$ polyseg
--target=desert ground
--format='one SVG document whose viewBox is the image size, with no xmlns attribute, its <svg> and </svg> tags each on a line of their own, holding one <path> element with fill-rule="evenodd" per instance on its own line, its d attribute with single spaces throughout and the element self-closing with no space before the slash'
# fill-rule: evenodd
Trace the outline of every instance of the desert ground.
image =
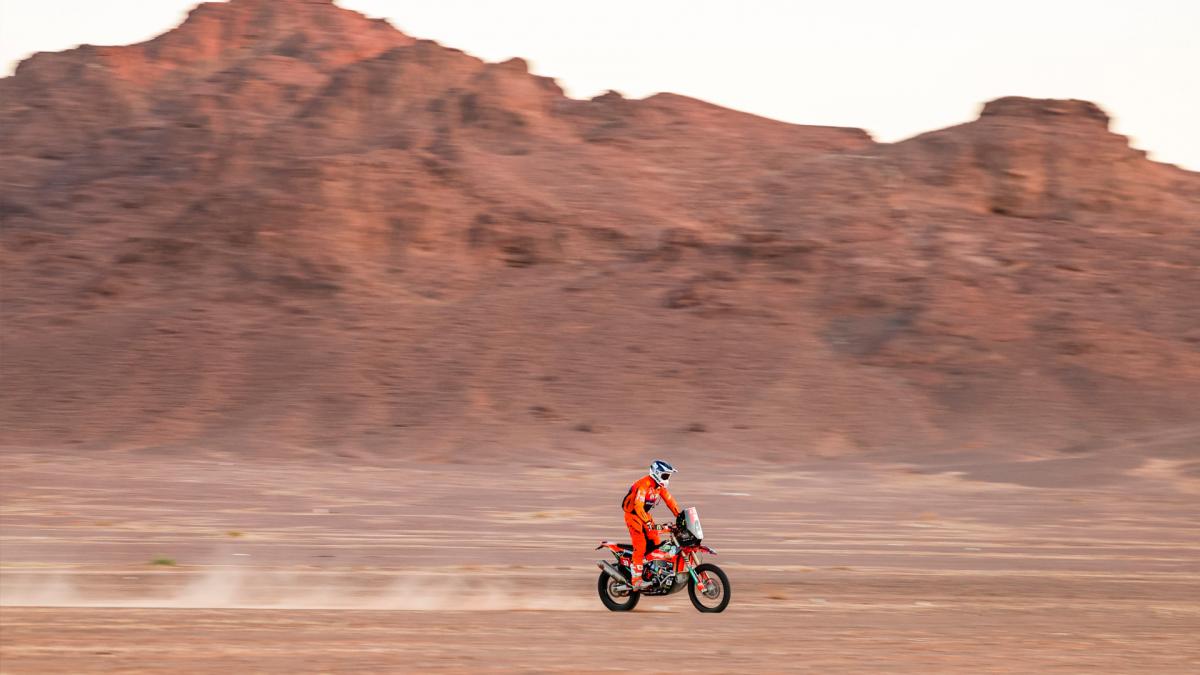
<svg viewBox="0 0 1200 675">
<path fill-rule="evenodd" d="M 337 466 L 322 458 L 238 458 L 220 453 L 112 453 L 102 463 L 68 452 L 7 452 L 2 458 L 2 672 L 595 672 L 684 667 L 714 672 L 1013 672 L 1192 673 L 1200 666 L 1200 546 L 1196 521 L 1200 488 L 1183 461 L 1160 457 L 1131 461 L 1123 449 L 1086 456 L 984 459 L 958 453 L 954 463 L 824 460 L 782 466 L 760 461 L 685 466 L 671 485 L 682 502 L 699 507 L 715 558 L 731 576 L 733 602 L 723 615 L 694 612 L 685 594 L 644 600 L 633 614 L 610 614 L 595 597 L 597 542 L 624 536 L 616 503 L 640 469 L 592 458 L 513 465 L 402 464 L 378 459 Z"/>
</svg>

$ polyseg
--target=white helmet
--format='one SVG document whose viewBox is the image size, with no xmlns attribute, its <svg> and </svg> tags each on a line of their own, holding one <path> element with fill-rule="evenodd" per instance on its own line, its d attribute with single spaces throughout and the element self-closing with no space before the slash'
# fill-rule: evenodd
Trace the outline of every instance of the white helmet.
<svg viewBox="0 0 1200 675">
<path fill-rule="evenodd" d="M 678 471 L 672 465 L 665 461 L 657 459 L 651 463 L 649 473 L 659 485 L 664 486 L 668 484 L 671 475 Z"/>
</svg>

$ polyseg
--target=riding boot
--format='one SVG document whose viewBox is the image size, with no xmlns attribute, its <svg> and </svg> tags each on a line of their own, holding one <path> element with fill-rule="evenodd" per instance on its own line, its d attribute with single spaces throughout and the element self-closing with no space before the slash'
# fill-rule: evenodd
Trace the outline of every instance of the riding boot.
<svg viewBox="0 0 1200 675">
<path fill-rule="evenodd" d="M 640 565 L 631 567 L 632 587 L 632 591 L 641 591 L 649 584 L 646 584 L 643 578 L 644 567 Z"/>
</svg>

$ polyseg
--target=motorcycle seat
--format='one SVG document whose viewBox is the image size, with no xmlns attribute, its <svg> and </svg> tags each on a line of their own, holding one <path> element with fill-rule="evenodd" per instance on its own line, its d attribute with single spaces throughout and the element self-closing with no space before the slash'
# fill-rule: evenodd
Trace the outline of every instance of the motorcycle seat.
<svg viewBox="0 0 1200 675">
<path fill-rule="evenodd" d="M 660 545 L 647 540 L 646 554 L 650 553 L 658 549 Z M 622 551 L 632 553 L 634 545 L 622 543 L 617 545 Z"/>
</svg>

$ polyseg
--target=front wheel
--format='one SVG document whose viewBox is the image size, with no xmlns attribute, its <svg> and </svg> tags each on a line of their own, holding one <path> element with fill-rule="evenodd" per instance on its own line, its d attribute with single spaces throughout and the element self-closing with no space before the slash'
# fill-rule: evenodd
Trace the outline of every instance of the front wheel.
<svg viewBox="0 0 1200 675">
<path fill-rule="evenodd" d="M 640 594 L 630 590 L 630 585 L 627 580 L 623 585 L 611 577 L 605 572 L 601 570 L 598 581 L 598 594 L 605 607 L 611 611 L 632 611 L 640 599 Z"/>
<path fill-rule="evenodd" d="M 730 586 L 727 575 L 716 565 L 705 563 L 694 568 L 695 576 L 689 579 L 689 595 L 692 603 L 698 611 L 708 613 L 716 613 L 724 611 L 730 602 L 731 596 Z M 698 585 L 696 579 L 702 583 Z"/>
</svg>

